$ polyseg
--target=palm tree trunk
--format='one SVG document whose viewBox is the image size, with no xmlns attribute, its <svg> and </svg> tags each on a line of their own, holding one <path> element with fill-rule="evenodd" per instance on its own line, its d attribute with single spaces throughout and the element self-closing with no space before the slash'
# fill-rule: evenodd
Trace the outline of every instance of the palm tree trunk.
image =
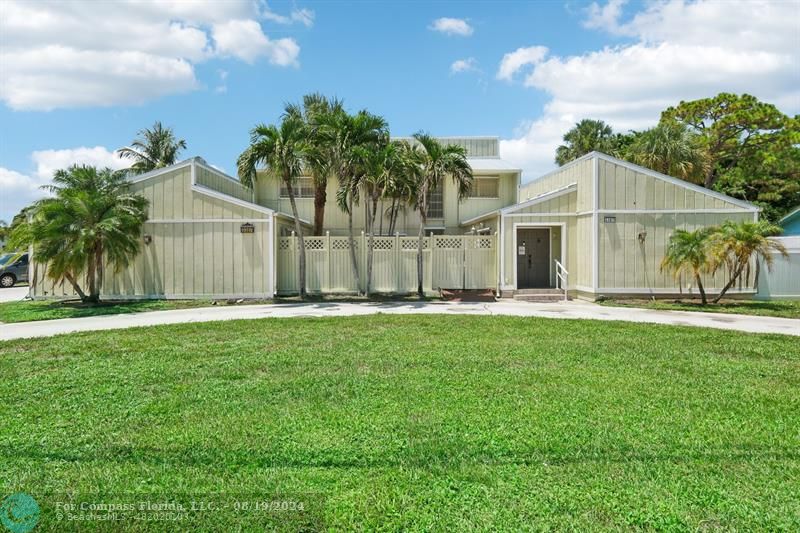
<svg viewBox="0 0 800 533">
<path fill-rule="evenodd" d="M 299 265 L 299 295 L 301 299 L 305 299 L 306 295 L 306 258 L 303 234 L 298 212 L 293 188 L 291 182 L 291 177 L 284 177 L 284 183 L 286 184 L 294 219 L 295 233 L 297 234 L 299 247 L 299 256 L 298 261 Z"/>
<path fill-rule="evenodd" d="M 361 293 L 360 284 L 360 279 L 358 267 L 358 263 L 356 254 L 353 224 L 353 192 L 351 191 L 348 201 L 348 219 L 349 241 L 350 254 L 356 286 L 357 292 L 359 295 Z"/>
<path fill-rule="evenodd" d="M 423 284 L 423 243 L 427 212 L 427 186 L 424 182 L 420 189 L 420 200 L 419 204 L 420 220 L 420 226 L 418 234 L 417 261 L 418 289 L 418 295 L 421 299 L 424 295 Z"/>
<path fill-rule="evenodd" d="M 754 283 L 753 287 L 756 292 L 758 291 L 759 284 L 760 266 L 760 262 L 757 256 L 756 260 L 755 265 L 755 270 Z"/>
<path fill-rule="evenodd" d="M 380 211 L 381 215 L 379 226 L 379 235 L 383 235 L 383 224 L 385 216 L 384 205 L 384 201 L 382 198 L 380 202 L 381 207 Z"/>
<path fill-rule="evenodd" d="M 318 236 L 322 235 L 324 224 L 324 214 L 327 197 L 326 184 L 315 184 L 314 211 L 314 235 Z"/>
<path fill-rule="evenodd" d="M 74 277 L 69 273 L 65 273 L 64 276 L 70 283 L 73 288 L 78 295 L 82 302 L 87 302 L 88 300 L 86 295 L 78 284 Z"/>
<path fill-rule="evenodd" d="M 96 303 L 98 299 L 97 295 L 96 284 L 96 262 L 95 253 L 93 250 L 90 255 L 88 263 L 87 276 L 87 283 L 89 294 L 87 300 L 89 302 Z"/>
<path fill-rule="evenodd" d="M 699 273 L 695 273 L 695 280 L 699 291 L 701 296 L 701 301 L 703 305 L 707 305 L 707 298 L 702 282 L 701 277 Z"/>
<path fill-rule="evenodd" d="M 423 284 L 423 244 L 425 224 L 425 219 L 423 210 L 421 208 L 420 213 L 421 217 L 418 235 L 417 260 L 418 289 L 417 291 L 420 298 L 424 297 Z"/>
<path fill-rule="evenodd" d="M 95 263 L 94 278 L 94 286 L 89 288 L 91 289 L 90 298 L 95 302 L 99 302 L 101 289 L 103 280 L 103 260 L 102 247 L 98 244 L 95 250 L 93 259 Z"/>
<path fill-rule="evenodd" d="M 713 301 L 714 304 L 718 303 L 723 297 L 730 288 L 735 285 L 735 284 L 741 275 L 743 269 L 742 265 L 733 272 L 731 277 L 721 291 Z"/>
<path fill-rule="evenodd" d="M 366 226 L 368 233 L 366 276 L 366 288 L 365 292 L 368 298 L 371 292 L 372 271 L 374 244 L 374 210 L 370 210 L 370 206 L 367 206 L 366 213 Z"/>
<path fill-rule="evenodd" d="M 396 219 L 396 210 L 397 210 L 396 206 L 397 200 L 396 198 L 392 198 L 392 203 L 390 207 L 389 222 L 389 228 L 388 235 L 395 235 Z"/>
</svg>

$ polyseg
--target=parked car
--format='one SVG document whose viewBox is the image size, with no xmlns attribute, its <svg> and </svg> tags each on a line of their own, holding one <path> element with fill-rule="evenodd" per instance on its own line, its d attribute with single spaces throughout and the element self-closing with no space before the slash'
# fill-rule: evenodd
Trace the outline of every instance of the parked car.
<svg viewBox="0 0 800 533">
<path fill-rule="evenodd" d="M 28 282 L 28 270 L 29 262 L 27 253 L 7 253 L 0 256 L 0 288 L 8 288 L 13 287 L 17 282 Z"/>
</svg>

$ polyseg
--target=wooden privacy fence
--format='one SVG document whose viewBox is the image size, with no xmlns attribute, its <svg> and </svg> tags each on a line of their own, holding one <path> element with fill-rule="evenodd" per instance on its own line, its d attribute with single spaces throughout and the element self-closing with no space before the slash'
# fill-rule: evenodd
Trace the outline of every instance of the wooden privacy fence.
<svg viewBox="0 0 800 533">
<path fill-rule="evenodd" d="M 496 235 L 432 235 L 423 239 L 423 287 L 426 292 L 441 289 L 486 289 L 496 287 L 497 241 Z M 313 293 L 354 293 L 358 291 L 352 266 L 349 237 L 304 237 L 306 252 L 306 290 Z M 375 237 L 373 245 L 372 291 L 379 293 L 411 293 L 417 290 L 417 255 L 418 237 Z M 298 292 L 298 237 L 279 237 L 277 248 L 276 289 L 279 294 L 290 294 Z M 360 279 L 358 284 L 362 290 L 366 288 L 366 277 L 368 237 L 362 233 L 354 239 Z"/>
</svg>

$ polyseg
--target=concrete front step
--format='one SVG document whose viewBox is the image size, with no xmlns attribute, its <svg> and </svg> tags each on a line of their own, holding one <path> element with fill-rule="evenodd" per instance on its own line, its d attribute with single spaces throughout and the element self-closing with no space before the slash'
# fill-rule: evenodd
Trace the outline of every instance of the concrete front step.
<svg viewBox="0 0 800 533">
<path fill-rule="evenodd" d="M 564 298 L 563 293 L 559 295 L 555 294 L 522 295 L 515 295 L 513 299 L 517 301 L 532 302 L 538 302 L 542 303 L 563 301 Z"/>
<path fill-rule="evenodd" d="M 515 295 L 543 295 L 556 294 L 563 295 L 563 291 L 561 289 L 551 288 L 536 288 L 532 289 L 519 289 L 515 291 Z"/>
</svg>

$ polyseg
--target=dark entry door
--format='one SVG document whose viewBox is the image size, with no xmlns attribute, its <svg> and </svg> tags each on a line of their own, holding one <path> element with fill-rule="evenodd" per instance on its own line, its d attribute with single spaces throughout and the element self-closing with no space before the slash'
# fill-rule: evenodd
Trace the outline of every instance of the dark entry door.
<svg viewBox="0 0 800 533">
<path fill-rule="evenodd" d="M 517 275 L 517 289 L 532 288 L 548 288 L 550 284 L 550 254 L 549 231 L 546 227 L 535 229 L 521 229 L 517 230 Z"/>
</svg>

